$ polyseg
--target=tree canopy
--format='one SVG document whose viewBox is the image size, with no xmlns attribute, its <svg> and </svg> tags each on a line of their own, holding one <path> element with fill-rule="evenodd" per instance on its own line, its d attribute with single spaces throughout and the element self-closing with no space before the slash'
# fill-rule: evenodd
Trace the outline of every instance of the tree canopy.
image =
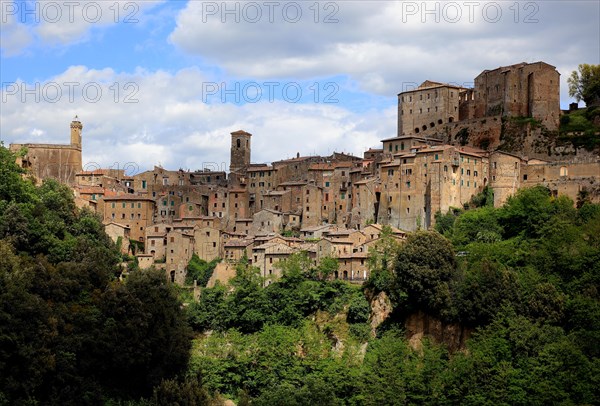
<svg viewBox="0 0 600 406">
<path fill-rule="evenodd" d="M 574 97 L 579 101 L 583 100 L 586 104 L 587 107 L 596 106 L 600 105 L 600 65 L 580 64 L 578 67 L 578 71 L 573 71 L 568 79 L 567 79 L 569 87 L 569 96 Z"/>
</svg>

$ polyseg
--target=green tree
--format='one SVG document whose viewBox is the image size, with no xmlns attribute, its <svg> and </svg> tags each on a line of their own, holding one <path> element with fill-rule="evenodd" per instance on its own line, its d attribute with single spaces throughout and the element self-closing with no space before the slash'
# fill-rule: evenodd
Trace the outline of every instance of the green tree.
<svg viewBox="0 0 600 406">
<path fill-rule="evenodd" d="M 569 87 L 569 96 L 575 97 L 577 101 L 583 100 L 588 108 L 595 105 L 600 105 L 600 65 L 580 64 L 578 67 L 578 71 L 573 71 L 567 80 Z"/>
<path fill-rule="evenodd" d="M 194 253 L 187 266 L 186 281 L 186 285 L 192 285 L 195 279 L 199 286 L 205 287 L 207 284 L 214 270 L 221 259 L 215 259 L 209 262 L 207 262 L 201 259 Z"/>
<path fill-rule="evenodd" d="M 95 338 L 97 349 L 97 364 L 95 373 L 103 384 L 119 395 L 135 396 L 151 394 L 153 388 L 165 379 L 171 379 L 184 372 L 187 366 L 191 344 L 191 331 L 186 322 L 185 316 L 175 290 L 167 281 L 163 271 L 151 269 L 130 274 L 125 283 L 115 282 L 104 292 L 101 305 L 104 322 L 100 335 Z"/>
<path fill-rule="evenodd" d="M 373 287 L 378 291 L 385 291 L 389 293 L 393 280 L 393 272 L 396 259 L 400 248 L 400 244 L 393 235 L 392 230 L 389 226 L 383 226 L 378 240 L 373 245 L 369 247 L 367 259 L 367 263 L 370 273 L 369 279 L 365 285 L 369 287 Z"/>
<path fill-rule="evenodd" d="M 451 242 L 436 232 L 424 231 L 419 231 L 409 235 L 405 243 L 401 245 L 396 262 L 395 271 L 395 285 L 392 299 L 399 303 L 399 298 L 406 298 L 408 305 L 432 312 L 439 315 L 449 315 L 452 305 L 451 301 L 450 282 L 456 274 L 456 264 L 454 251 Z"/>
</svg>

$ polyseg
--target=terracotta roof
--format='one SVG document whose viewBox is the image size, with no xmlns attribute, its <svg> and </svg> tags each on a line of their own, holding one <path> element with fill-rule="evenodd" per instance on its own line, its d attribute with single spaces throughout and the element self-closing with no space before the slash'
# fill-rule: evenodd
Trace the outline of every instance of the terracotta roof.
<svg viewBox="0 0 600 406">
<path fill-rule="evenodd" d="M 264 250 L 266 255 L 271 254 L 288 255 L 293 253 L 297 251 L 297 250 L 285 244 L 281 243 L 267 243 L 254 247 L 253 250 Z"/>
<path fill-rule="evenodd" d="M 309 170 L 319 171 L 332 170 L 334 169 L 334 165 L 331 163 L 314 163 L 310 165 Z"/>
<path fill-rule="evenodd" d="M 300 157 L 292 158 L 276 161 L 273 162 L 273 164 L 278 163 L 298 162 L 305 161 L 310 159 L 314 157 L 308 156 L 302 156 Z"/>
<path fill-rule="evenodd" d="M 141 201 L 149 201 L 154 202 L 154 199 L 153 199 L 146 197 L 134 195 L 117 195 L 115 196 L 105 196 L 102 198 L 106 201 L 115 200 L 122 200 Z"/>
<path fill-rule="evenodd" d="M 252 166 L 247 169 L 248 172 L 252 172 L 267 171 L 275 170 L 276 169 L 271 166 L 265 165 L 261 166 L 252 167 Z"/>
<path fill-rule="evenodd" d="M 232 247 L 246 247 L 254 243 L 253 242 L 253 241 L 249 239 L 230 239 L 230 240 L 226 242 L 224 246 L 225 248 Z"/>
<path fill-rule="evenodd" d="M 76 187 L 81 194 L 104 194 L 105 190 L 104 188 L 97 186 L 93 186 L 91 187 Z"/>
<path fill-rule="evenodd" d="M 474 155 L 472 156 L 484 157 L 488 155 L 488 152 L 484 150 L 477 148 L 466 146 L 462 147 L 460 147 L 459 151 L 461 154 Z"/>
<path fill-rule="evenodd" d="M 241 130 L 238 130 L 233 132 L 232 131 L 231 135 L 250 135 L 251 137 L 251 134 L 245 131 Z"/>
</svg>

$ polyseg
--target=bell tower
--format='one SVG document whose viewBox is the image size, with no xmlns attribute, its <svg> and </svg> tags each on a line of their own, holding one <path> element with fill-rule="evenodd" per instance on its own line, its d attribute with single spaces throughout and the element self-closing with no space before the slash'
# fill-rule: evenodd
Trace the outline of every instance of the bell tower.
<svg viewBox="0 0 600 406">
<path fill-rule="evenodd" d="M 231 144 L 230 173 L 238 172 L 250 165 L 251 153 L 251 134 L 242 130 L 239 130 L 231 133 Z"/>
<path fill-rule="evenodd" d="M 82 146 L 82 139 L 81 134 L 83 126 L 82 125 L 77 116 L 76 115 L 70 125 L 71 131 L 71 146 L 80 150 L 81 150 Z"/>
<path fill-rule="evenodd" d="M 231 133 L 231 140 L 229 178 L 231 185 L 239 185 L 245 183 L 246 173 L 247 169 L 250 164 L 251 154 L 251 147 L 250 143 L 251 139 L 251 134 L 242 130 L 239 130 Z"/>
</svg>

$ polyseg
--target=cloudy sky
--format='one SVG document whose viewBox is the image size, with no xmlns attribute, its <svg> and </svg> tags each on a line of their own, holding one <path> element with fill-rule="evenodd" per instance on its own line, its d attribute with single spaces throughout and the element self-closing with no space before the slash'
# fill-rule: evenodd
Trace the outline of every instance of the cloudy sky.
<svg viewBox="0 0 600 406">
<path fill-rule="evenodd" d="M 68 143 L 70 121 L 77 114 L 83 123 L 84 162 L 88 166 L 136 167 L 143 170 L 159 164 L 170 169 L 228 168 L 230 132 L 241 129 L 252 133 L 252 162 L 268 162 L 297 155 L 324 154 L 339 151 L 361 154 L 368 147 L 379 146 L 379 140 L 396 135 L 396 94 L 428 79 L 472 86 L 473 78 L 483 70 L 516 63 L 542 61 L 556 66 L 561 75 L 561 107 L 568 107 L 567 76 L 581 63 L 600 64 L 600 1 L 466 1 L 462 2 L 362 1 L 138 1 L 0 1 L 1 89 L 0 138 L 5 145 L 14 142 Z"/>
</svg>

